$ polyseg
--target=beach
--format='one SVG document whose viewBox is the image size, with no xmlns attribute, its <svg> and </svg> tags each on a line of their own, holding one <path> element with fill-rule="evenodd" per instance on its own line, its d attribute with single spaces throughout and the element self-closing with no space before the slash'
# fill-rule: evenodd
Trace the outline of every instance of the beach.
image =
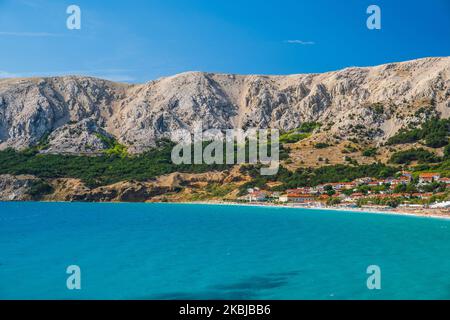
<svg viewBox="0 0 450 320">
<path fill-rule="evenodd" d="M 450 209 L 416 208 L 393 208 L 389 210 L 382 210 L 375 208 L 355 208 L 351 207 L 347 208 L 327 206 L 307 206 L 292 204 L 278 204 L 265 202 L 243 203 L 239 202 L 217 201 L 198 201 L 194 202 L 178 202 L 181 204 L 213 205 L 245 206 L 256 207 L 275 207 L 291 209 L 322 210 L 342 212 L 354 212 L 378 214 L 385 214 L 396 215 L 411 216 L 435 218 L 450 219 Z"/>
</svg>

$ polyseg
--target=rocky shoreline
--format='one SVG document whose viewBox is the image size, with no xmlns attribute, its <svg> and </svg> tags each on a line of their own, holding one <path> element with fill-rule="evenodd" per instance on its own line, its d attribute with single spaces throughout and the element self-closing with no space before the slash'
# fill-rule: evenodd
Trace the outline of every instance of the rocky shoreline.
<svg viewBox="0 0 450 320">
<path fill-rule="evenodd" d="M 0 175 L 0 201 L 33 201 L 76 202 L 179 202 L 185 200 L 189 195 L 193 189 L 200 190 L 205 187 L 209 183 L 226 183 L 231 181 L 238 173 L 237 169 L 230 172 L 210 172 L 197 174 L 181 173 L 174 173 L 158 177 L 149 181 L 139 181 L 133 180 L 123 181 L 103 186 L 93 187 L 87 186 L 84 182 L 79 179 L 71 178 L 65 178 L 43 179 L 30 175 Z"/>
</svg>

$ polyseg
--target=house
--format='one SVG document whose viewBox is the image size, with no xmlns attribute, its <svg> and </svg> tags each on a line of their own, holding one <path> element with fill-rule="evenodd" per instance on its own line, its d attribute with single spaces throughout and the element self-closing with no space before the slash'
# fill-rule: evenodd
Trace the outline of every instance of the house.
<svg viewBox="0 0 450 320">
<path fill-rule="evenodd" d="M 319 196 L 318 199 L 320 201 L 327 201 L 331 198 L 330 196 L 326 194 L 323 194 Z"/>
<path fill-rule="evenodd" d="M 412 180 L 413 176 L 411 172 L 407 171 L 402 171 L 401 174 L 402 178 L 403 177 L 409 178 L 409 180 Z"/>
<path fill-rule="evenodd" d="M 368 177 L 363 177 L 365 178 L 360 178 L 355 181 L 360 185 L 365 184 L 367 184 L 373 180 L 372 178 Z"/>
<path fill-rule="evenodd" d="M 344 182 L 342 183 L 341 184 L 343 189 L 350 190 L 354 189 L 355 187 L 356 189 L 357 184 L 354 182 Z"/>
<path fill-rule="evenodd" d="M 375 181 L 368 182 L 367 185 L 370 187 L 376 187 L 380 185 L 378 181 L 375 180 Z"/>
<path fill-rule="evenodd" d="M 411 180 L 407 177 L 403 177 L 403 176 L 396 179 L 395 179 L 390 182 L 391 186 L 392 189 L 397 186 L 400 185 L 407 185 Z"/>
<path fill-rule="evenodd" d="M 247 197 L 247 201 L 252 202 L 256 202 L 265 201 L 267 197 L 267 195 L 265 192 L 257 190 L 254 190 L 254 191 L 248 194 Z"/>
<path fill-rule="evenodd" d="M 273 192 L 268 195 L 268 196 L 273 199 L 277 199 L 281 196 L 281 192 Z"/>
<path fill-rule="evenodd" d="M 450 178 L 440 178 L 438 181 L 438 182 L 447 184 L 448 186 L 450 183 Z"/>
<path fill-rule="evenodd" d="M 310 194 L 315 193 L 315 190 L 313 188 L 307 187 L 303 187 L 301 188 L 293 189 L 289 189 L 286 191 L 288 195 L 289 194 Z"/>
<path fill-rule="evenodd" d="M 354 182 L 336 182 L 338 183 L 334 183 L 326 184 L 332 187 L 335 191 L 345 190 L 349 190 L 353 189 L 357 187 L 357 184 Z"/>
<path fill-rule="evenodd" d="M 410 198 L 410 194 L 406 193 L 397 193 L 395 194 L 387 195 L 388 197 L 397 198 Z"/>
<path fill-rule="evenodd" d="M 299 203 L 303 203 L 310 202 L 315 200 L 315 197 L 309 194 L 296 194 L 292 193 L 287 195 L 287 202 Z"/>
<path fill-rule="evenodd" d="M 330 183 L 329 185 L 334 189 L 332 190 L 338 191 L 342 189 L 343 189 L 343 183 Z"/>
<path fill-rule="evenodd" d="M 428 199 L 432 197 L 433 195 L 433 193 L 413 193 L 412 196 L 415 197 L 422 199 Z"/>
<path fill-rule="evenodd" d="M 426 184 L 431 183 L 440 179 L 440 177 L 441 177 L 439 173 L 423 173 L 419 175 L 419 183 L 422 184 Z"/>
<path fill-rule="evenodd" d="M 352 200 L 357 200 L 365 197 L 366 196 L 362 193 L 354 193 L 350 196 Z"/>
<path fill-rule="evenodd" d="M 320 193 L 323 193 L 325 191 L 325 187 L 326 185 L 325 184 L 321 184 L 321 185 L 316 186 L 315 190 Z"/>
<path fill-rule="evenodd" d="M 444 201 L 446 202 L 436 203 L 430 206 L 432 208 L 450 208 L 450 201 Z"/>
<path fill-rule="evenodd" d="M 338 203 L 337 207 L 344 208 L 355 208 L 358 206 L 355 203 L 351 202 L 343 202 L 339 204 Z"/>
<path fill-rule="evenodd" d="M 333 195 L 332 194 L 332 198 L 345 199 L 346 197 L 346 195 L 341 193 L 337 193 Z"/>
<path fill-rule="evenodd" d="M 260 191 L 260 189 L 256 187 L 255 188 L 251 188 L 247 189 L 247 193 L 249 194 L 255 192 Z"/>
<path fill-rule="evenodd" d="M 399 180 L 401 184 L 407 184 L 411 182 L 412 181 L 412 177 L 403 176 L 398 179 Z"/>
</svg>

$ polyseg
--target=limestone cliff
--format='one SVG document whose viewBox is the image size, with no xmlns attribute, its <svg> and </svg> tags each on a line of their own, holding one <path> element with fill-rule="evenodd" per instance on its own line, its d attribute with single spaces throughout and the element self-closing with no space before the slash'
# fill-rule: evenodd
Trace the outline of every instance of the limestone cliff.
<svg viewBox="0 0 450 320">
<path fill-rule="evenodd" d="M 171 131 L 182 128 L 192 130 L 202 122 L 204 128 L 226 129 L 230 128 L 269 127 L 287 130 L 294 128 L 306 121 L 317 121 L 322 123 L 321 131 L 329 135 L 367 140 L 376 144 L 383 141 L 411 122 L 421 122 L 422 112 L 431 112 L 447 118 L 450 114 L 450 57 L 438 58 L 428 58 L 399 63 L 392 63 L 375 67 L 349 68 L 334 72 L 285 76 L 230 75 L 195 72 L 185 73 L 137 85 L 122 84 L 94 78 L 73 76 L 48 78 L 10 79 L 0 80 L 0 148 L 12 147 L 20 150 L 46 141 L 44 152 L 61 153 L 98 153 L 108 147 L 99 137 L 104 135 L 114 137 L 132 152 L 143 152 L 160 138 L 170 138 Z"/>
</svg>

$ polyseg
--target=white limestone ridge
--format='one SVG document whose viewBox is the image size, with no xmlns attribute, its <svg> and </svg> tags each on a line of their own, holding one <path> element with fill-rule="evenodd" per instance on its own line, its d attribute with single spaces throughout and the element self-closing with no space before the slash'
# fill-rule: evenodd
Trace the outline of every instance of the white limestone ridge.
<svg viewBox="0 0 450 320">
<path fill-rule="evenodd" d="M 322 131 L 327 134 L 347 138 L 363 139 L 376 144 L 384 141 L 409 123 L 423 120 L 421 113 L 424 109 L 446 118 L 450 116 L 450 57 L 421 59 L 372 67 L 352 68 L 320 74 L 306 74 L 283 76 L 237 75 L 189 72 L 137 85 L 123 84 L 89 77 L 71 76 L 43 78 L 0 79 L 0 150 L 8 147 L 23 149 L 37 144 L 48 136 L 47 152 L 62 153 L 97 153 L 106 147 L 100 136 L 114 137 L 132 152 L 143 152 L 161 138 L 170 138 L 170 131 L 183 128 L 190 130 L 201 121 L 205 129 L 220 129 L 256 127 L 289 130 L 307 121 L 316 121 L 322 124 Z"/>
</svg>

